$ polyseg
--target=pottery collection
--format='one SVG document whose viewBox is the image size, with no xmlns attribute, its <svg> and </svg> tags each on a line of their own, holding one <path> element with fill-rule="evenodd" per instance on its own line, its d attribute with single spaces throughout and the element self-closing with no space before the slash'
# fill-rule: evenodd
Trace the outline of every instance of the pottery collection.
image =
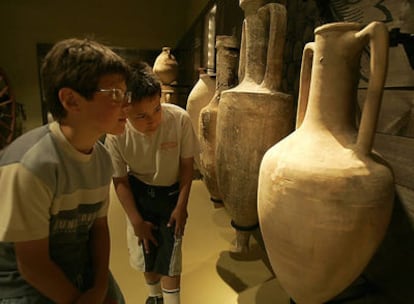
<svg viewBox="0 0 414 304">
<path fill-rule="evenodd" d="M 365 26 L 355 22 L 327 23 L 314 29 L 314 41 L 305 45 L 302 56 L 297 107 L 292 95 L 282 92 L 283 52 L 286 39 L 287 14 L 285 5 L 262 0 L 240 0 L 239 4 L 244 13 L 240 45 L 234 36 L 216 35 L 216 75 L 211 75 L 200 69 L 199 79 L 188 96 L 186 107 L 200 143 L 199 167 L 203 181 L 215 206 L 224 206 L 231 217 L 231 224 L 235 229 L 235 241 L 231 251 L 242 254 L 248 253 L 251 234 L 259 228 L 270 263 L 283 289 L 297 304 L 319 304 L 329 301 L 353 283 L 363 271 L 383 240 L 391 218 L 394 196 L 394 176 L 391 167 L 373 148 L 373 144 L 387 71 L 389 34 L 386 25 L 380 22 L 372 22 Z M 163 102 L 172 102 L 178 67 L 170 48 L 165 47 L 155 61 L 154 71 L 163 82 Z M 362 112 L 357 112 L 357 95 L 362 53 L 370 47 L 370 77 Z"/>
</svg>

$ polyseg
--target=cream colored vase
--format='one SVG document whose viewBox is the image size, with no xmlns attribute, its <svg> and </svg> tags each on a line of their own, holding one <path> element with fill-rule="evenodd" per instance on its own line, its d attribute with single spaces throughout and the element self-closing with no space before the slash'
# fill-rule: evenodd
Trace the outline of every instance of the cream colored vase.
<svg viewBox="0 0 414 304">
<path fill-rule="evenodd" d="M 393 172 L 383 159 L 373 151 L 372 147 L 386 73 L 388 54 L 388 31 L 384 24 L 375 21 L 364 28 L 359 23 L 334 23 L 324 25 L 315 29 L 315 42 L 306 44 L 303 54 L 296 130 L 266 152 L 260 167 L 258 198 L 258 212 L 265 246 L 272 266 L 280 283 L 290 296 L 299 304 L 319 304 L 327 301 L 343 291 L 361 274 L 385 235 L 392 211 L 394 192 Z M 355 112 L 361 52 L 368 43 L 370 47 L 371 57 L 371 76 L 358 131 L 355 125 Z"/>
<path fill-rule="evenodd" d="M 208 105 L 215 93 L 216 82 L 215 79 L 216 79 L 215 74 L 207 74 L 204 69 L 200 68 L 199 73 L 199 78 L 198 80 L 189 94 L 187 99 L 186 110 L 188 112 L 192 122 L 194 129 L 198 136 L 199 122 L 199 118 L 201 109 Z"/>
<path fill-rule="evenodd" d="M 243 26 L 239 73 L 240 83 L 232 89 L 223 91 L 218 108 L 217 139 L 216 152 L 218 181 L 223 197 L 224 204 L 232 219 L 232 225 L 236 230 L 236 243 L 233 250 L 237 252 L 244 252 L 249 250 L 249 239 L 251 232 L 258 228 L 257 203 L 257 186 L 260 162 L 265 152 L 273 145 L 293 130 L 294 108 L 292 97 L 279 91 L 282 71 L 282 61 L 286 27 L 286 10 L 283 5 L 273 3 L 262 6 L 263 1 L 239 1 L 245 13 Z"/>
<path fill-rule="evenodd" d="M 178 74 L 178 64 L 174 56 L 171 52 L 171 47 L 163 47 L 161 52 L 154 61 L 153 70 L 160 80 L 164 85 L 174 84 L 177 80 Z M 170 101 L 165 101 L 168 102 Z"/>
<path fill-rule="evenodd" d="M 210 194 L 211 201 L 216 204 L 216 207 L 222 205 L 222 196 L 217 182 L 216 163 L 215 151 L 216 147 L 216 133 L 218 109 L 221 97 L 221 92 L 236 85 L 237 79 L 238 49 L 238 44 L 237 39 L 233 36 L 226 36 L 222 35 L 216 37 L 216 47 L 217 51 L 216 60 L 217 69 L 216 89 L 214 95 L 206 107 L 203 108 L 200 113 L 199 137 L 200 143 L 200 170 L 205 184 Z"/>
</svg>

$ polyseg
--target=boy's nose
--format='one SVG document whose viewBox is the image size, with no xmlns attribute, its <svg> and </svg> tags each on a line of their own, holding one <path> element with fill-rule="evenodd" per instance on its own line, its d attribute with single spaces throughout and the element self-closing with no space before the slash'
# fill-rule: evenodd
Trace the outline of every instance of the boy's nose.
<svg viewBox="0 0 414 304">
<path fill-rule="evenodd" d="M 120 105 L 121 111 L 126 112 L 127 111 L 127 107 L 125 103 L 123 103 Z"/>
</svg>

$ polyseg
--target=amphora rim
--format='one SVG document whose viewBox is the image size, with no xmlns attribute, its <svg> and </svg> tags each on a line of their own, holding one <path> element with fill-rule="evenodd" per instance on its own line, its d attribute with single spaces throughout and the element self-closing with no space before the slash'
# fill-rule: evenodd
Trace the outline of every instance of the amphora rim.
<svg viewBox="0 0 414 304">
<path fill-rule="evenodd" d="M 314 33 L 315 35 L 330 31 L 348 31 L 353 30 L 358 31 L 362 29 L 363 27 L 364 26 L 360 23 L 356 22 L 335 22 L 331 23 L 328 23 L 315 28 Z"/>
</svg>

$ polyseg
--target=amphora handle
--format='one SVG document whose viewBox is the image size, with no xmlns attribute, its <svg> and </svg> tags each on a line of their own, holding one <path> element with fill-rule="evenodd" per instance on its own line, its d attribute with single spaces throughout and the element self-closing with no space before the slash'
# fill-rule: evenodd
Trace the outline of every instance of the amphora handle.
<svg viewBox="0 0 414 304">
<path fill-rule="evenodd" d="M 371 151 L 375 134 L 377 123 L 387 71 L 388 59 L 388 44 L 389 36 L 387 28 L 384 23 L 378 22 L 373 22 L 355 34 L 356 39 L 360 39 L 365 43 L 370 43 L 370 77 L 366 97 L 364 103 L 357 140 L 357 147 L 363 154 L 369 154 Z"/>
<path fill-rule="evenodd" d="M 305 45 L 303 52 L 301 67 L 300 78 L 299 94 L 298 101 L 298 105 L 296 119 L 296 129 L 299 128 L 303 121 L 306 111 L 308 103 L 310 86 L 311 79 L 312 63 L 314 51 L 315 43 L 311 42 Z"/>
<path fill-rule="evenodd" d="M 280 87 L 282 76 L 283 50 L 284 48 L 286 28 L 287 24 L 286 9 L 283 5 L 276 3 L 269 3 L 258 10 L 258 14 L 261 18 L 268 29 L 268 39 L 266 59 L 266 67 L 263 81 L 262 82 L 262 86 L 272 91 L 277 91 Z"/>
</svg>

